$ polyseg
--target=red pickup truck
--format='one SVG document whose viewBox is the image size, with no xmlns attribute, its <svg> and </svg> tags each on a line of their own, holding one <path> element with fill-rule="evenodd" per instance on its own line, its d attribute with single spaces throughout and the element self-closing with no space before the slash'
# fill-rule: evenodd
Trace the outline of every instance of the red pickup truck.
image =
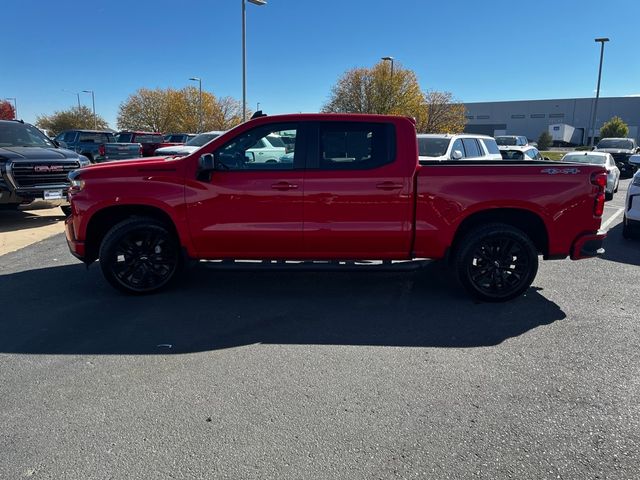
<svg viewBox="0 0 640 480">
<path fill-rule="evenodd" d="M 412 119 L 390 116 L 343 114 L 300 114 L 255 118 L 227 132 L 188 156 L 93 165 L 71 172 L 69 198 L 73 211 L 66 221 L 66 234 L 71 253 L 88 264 L 97 259 L 107 280 L 118 289 L 131 293 L 147 293 L 159 290 L 175 278 L 185 259 L 373 260 L 448 259 L 461 283 L 473 296 L 488 301 L 504 301 L 520 295 L 530 286 L 537 272 L 539 254 L 546 259 L 578 259 L 599 255 L 606 233 L 599 231 L 604 205 L 606 173 L 603 167 L 543 161 L 465 160 L 419 162 L 415 127 Z M 254 146 L 270 134 L 295 137 L 294 149 L 275 162 L 260 162 Z M 477 138 L 459 147 L 479 151 Z"/>
</svg>

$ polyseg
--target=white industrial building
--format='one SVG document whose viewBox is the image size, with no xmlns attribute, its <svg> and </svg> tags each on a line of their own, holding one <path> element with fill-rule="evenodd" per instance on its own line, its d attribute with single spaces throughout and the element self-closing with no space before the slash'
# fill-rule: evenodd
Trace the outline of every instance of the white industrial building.
<svg viewBox="0 0 640 480">
<path fill-rule="evenodd" d="M 572 99 L 538 100 L 465 103 L 467 124 L 464 132 L 492 135 L 524 135 L 535 142 L 543 131 L 549 131 L 556 141 L 579 145 L 589 143 L 590 135 L 589 129 L 593 111 L 594 98 Z M 629 127 L 629 136 L 640 142 L 640 97 L 608 97 L 599 99 L 595 129 L 596 140 L 599 136 L 599 130 L 603 123 L 615 116 L 620 116 Z"/>
</svg>

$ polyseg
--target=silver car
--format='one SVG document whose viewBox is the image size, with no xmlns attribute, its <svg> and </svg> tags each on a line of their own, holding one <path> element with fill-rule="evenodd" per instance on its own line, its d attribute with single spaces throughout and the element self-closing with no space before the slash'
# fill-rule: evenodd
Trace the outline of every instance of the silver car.
<svg viewBox="0 0 640 480">
<path fill-rule="evenodd" d="M 618 189 L 620 177 L 620 171 L 616 164 L 612 155 L 606 152 L 592 151 L 585 152 L 579 151 L 575 151 L 565 154 L 561 161 L 565 162 L 595 165 L 600 165 L 605 167 L 607 171 L 607 184 L 605 190 L 605 196 L 606 200 L 611 200 Z"/>
</svg>

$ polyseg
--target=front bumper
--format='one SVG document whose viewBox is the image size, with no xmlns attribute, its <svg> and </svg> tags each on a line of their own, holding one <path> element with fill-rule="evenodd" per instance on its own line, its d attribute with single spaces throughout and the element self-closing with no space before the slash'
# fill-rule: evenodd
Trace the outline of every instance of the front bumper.
<svg viewBox="0 0 640 480">
<path fill-rule="evenodd" d="M 636 221 L 640 221 L 640 187 L 632 184 L 629 185 L 627 196 L 625 203 L 625 217 L 630 220 Z"/>
<path fill-rule="evenodd" d="M 73 216 L 68 216 L 65 221 L 65 231 L 67 243 L 70 251 L 72 255 L 81 260 L 84 260 L 85 254 L 85 246 L 84 242 L 77 241 L 73 223 Z"/>
<path fill-rule="evenodd" d="M 592 234 L 585 234 L 580 236 L 574 241 L 570 257 L 572 260 L 576 260 L 598 256 L 604 254 L 603 243 L 607 236 L 607 232 L 601 230 Z"/>
</svg>

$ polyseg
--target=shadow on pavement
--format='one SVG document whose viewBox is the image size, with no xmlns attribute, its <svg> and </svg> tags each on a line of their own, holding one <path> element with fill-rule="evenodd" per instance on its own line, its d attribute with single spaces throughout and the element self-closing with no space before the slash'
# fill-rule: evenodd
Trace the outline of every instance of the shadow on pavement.
<svg viewBox="0 0 640 480">
<path fill-rule="evenodd" d="M 618 223 L 617 225 L 609 230 L 607 238 L 604 245 L 605 252 L 601 259 L 633 265 L 640 266 L 640 239 L 636 238 L 627 240 L 622 237 L 622 231 L 623 227 L 622 223 Z"/>
<path fill-rule="evenodd" d="M 216 271 L 200 267 L 191 269 L 179 284 L 160 294 L 142 297 L 125 296 L 109 287 L 103 279 L 98 264 L 87 270 L 79 264 L 33 270 L 0 276 L 0 300 L 3 306 L 0 322 L 0 353 L 55 354 L 159 354 L 207 351 L 257 343 L 355 345 L 432 347 L 474 347 L 494 345 L 538 327 L 565 318 L 563 311 L 532 287 L 526 295 L 505 304 L 473 303 L 440 266 L 435 263 L 413 272 L 328 272 Z M 170 343 L 171 348 L 157 346 Z"/>
<path fill-rule="evenodd" d="M 7 210 L 0 210 L 0 233 L 5 233 L 27 229 L 41 227 L 53 224 L 65 220 L 65 217 L 59 208 L 55 211 L 60 214 L 52 215 L 38 215 L 25 211 L 17 210 L 13 211 Z"/>
</svg>

